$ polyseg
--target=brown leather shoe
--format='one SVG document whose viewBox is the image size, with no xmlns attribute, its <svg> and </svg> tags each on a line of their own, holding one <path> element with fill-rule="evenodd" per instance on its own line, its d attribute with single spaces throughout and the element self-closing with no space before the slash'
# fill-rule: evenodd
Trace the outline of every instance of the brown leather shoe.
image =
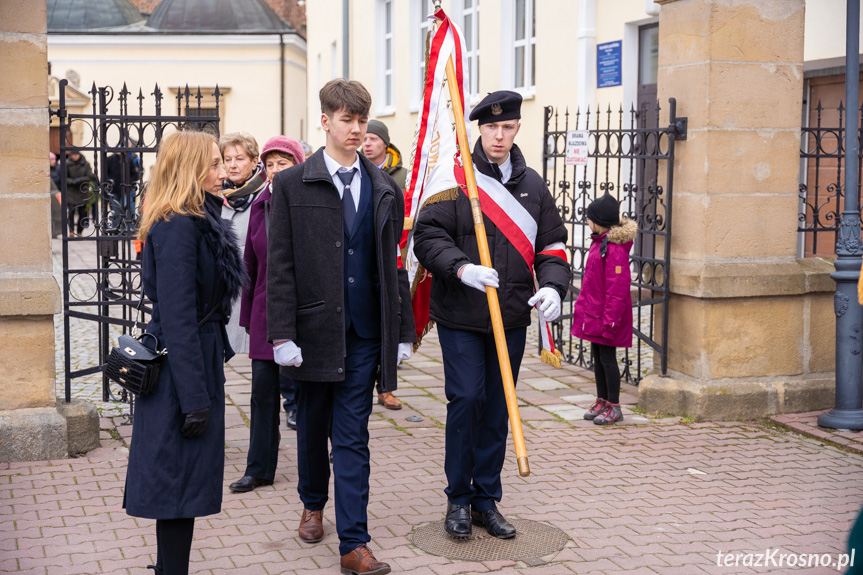
<svg viewBox="0 0 863 575">
<path fill-rule="evenodd" d="M 352 551 L 340 557 L 341 572 L 345 575 L 382 575 L 390 573 L 391 570 L 388 564 L 376 560 L 370 549 L 364 544 L 358 546 Z"/>
<path fill-rule="evenodd" d="M 378 403 L 388 409 L 393 410 L 398 410 L 402 408 L 401 402 L 390 392 L 384 392 L 378 394 Z"/>
<path fill-rule="evenodd" d="M 312 511 L 308 509 L 304 509 L 298 531 L 300 539 L 307 543 L 316 543 L 322 540 L 324 533 L 322 522 L 323 510 Z"/>
</svg>

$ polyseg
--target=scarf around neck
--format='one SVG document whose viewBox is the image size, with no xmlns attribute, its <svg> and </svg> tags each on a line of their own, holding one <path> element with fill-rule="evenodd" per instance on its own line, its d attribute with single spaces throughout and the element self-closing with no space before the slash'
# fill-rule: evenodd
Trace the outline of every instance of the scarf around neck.
<svg viewBox="0 0 863 575">
<path fill-rule="evenodd" d="M 223 193 L 225 200 L 225 205 L 237 212 L 241 212 L 247 209 L 251 204 L 255 198 L 256 194 L 262 190 L 267 185 L 266 173 L 261 162 L 258 162 L 255 172 L 242 186 L 238 187 L 232 182 L 226 179 L 223 186 Z"/>
</svg>

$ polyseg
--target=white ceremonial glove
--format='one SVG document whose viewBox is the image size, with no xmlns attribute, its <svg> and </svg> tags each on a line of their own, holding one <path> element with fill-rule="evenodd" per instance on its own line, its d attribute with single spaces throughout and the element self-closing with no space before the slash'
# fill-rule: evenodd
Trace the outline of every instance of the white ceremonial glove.
<svg viewBox="0 0 863 575">
<path fill-rule="evenodd" d="M 299 367 L 303 361 L 300 348 L 291 340 L 285 340 L 282 342 L 274 345 L 274 359 L 277 364 L 281 366 L 288 366 Z"/>
<path fill-rule="evenodd" d="M 543 287 L 531 298 L 526 302 L 531 306 L 535 306 L 539 301 L 539 309 L 541 310 L 546 321 L 553 321 L 560 316 L 561 308 L 561 300 L 558 292 L 554 288 L 548 287 Z"/>
<path fill-rule="evenodd" d="M 399 365 L 403 362 L 411 358 L 413 349 L 413 344 L 409 343 L 398 343 L 397 361 L 397 365 Z"/>
<path fill-rule="evenodd" d="M 486 286 L 497 288 L 499 287 L 499 280 L 498 273 L 495 269 L 479 265 L 471 264 L 467 264 L 461 268 L 461 280 L 464 284 L 486 293 Z"/>
</svg>

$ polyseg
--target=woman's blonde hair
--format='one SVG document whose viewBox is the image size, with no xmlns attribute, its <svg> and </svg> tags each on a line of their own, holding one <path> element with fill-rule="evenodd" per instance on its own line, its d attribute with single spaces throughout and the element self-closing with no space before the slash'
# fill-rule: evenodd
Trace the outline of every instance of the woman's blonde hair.
<svg viewBox="0 0 863 575">
<path fill-rule="evenodd" d="M 255 160 L 259 158 L 259 148 L 256 140 L 253 136 L 246 132 L 234 132 L 221 136 L 218 143 L 221 155 L 224 156 L 225 149 L 229 146 L 233 146 L 238 147 L 244 150 L 251 160 Z"/>
<path fill-rule="evenodd" d="M 217 144 L 216 139 L 210 134 L 198 131 L 180 131 L 165 137 L 160 144 L 155 165 L 153 166 L 143 205 L 138 238 L 145 241 L 150 229 L 156 222 L 169 219 L 172 214 L 203 216 L 204 191 L 203 184 L 209 173 L 213 150 L 213 144 Z"/>
</svg>

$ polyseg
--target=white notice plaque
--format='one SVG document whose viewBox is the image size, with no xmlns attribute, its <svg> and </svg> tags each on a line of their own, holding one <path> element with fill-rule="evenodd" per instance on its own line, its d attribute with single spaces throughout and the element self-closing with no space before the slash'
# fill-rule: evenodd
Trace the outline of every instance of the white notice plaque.
<svg viewBox="0 0 863 575">
<path fill-rule="evenodd" d="M 586 130 L 570 130 L 566 134 L 565 165 L 577 165 L 586 166 L 588 155 L 588 136 L 589 132 Z"/>
</svg>

